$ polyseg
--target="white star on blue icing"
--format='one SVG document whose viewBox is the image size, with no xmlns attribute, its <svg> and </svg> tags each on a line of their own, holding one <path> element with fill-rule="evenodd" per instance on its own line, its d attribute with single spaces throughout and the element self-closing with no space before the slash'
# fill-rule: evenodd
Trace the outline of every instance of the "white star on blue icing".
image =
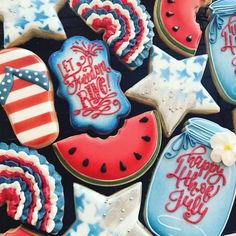
<svg viewBox="0 0 236 236">
<path fill-rule="evenodd" d="M 201 83 L 201 81 L 207 62 L 207 55 L 203 55 L 181 60 L 177 60 L 157 47 L 153 45 L 153 53 L 150 60 L 150 67 L 151 69 L 150 74 L 126 91 L 126 95 L 135 100 L 151 105 L 157 109 L 161 114 L 163 127 L 166 136 L 170 136 L 179 123 L 188 112 L 209 114 L 219 112 L 219 106 L 214 101 L 210 95 L 206 90 Z"/>
<path fill-rule="evenodd" d="M 76 236 L 80 235 L 87 236 L 103 236 L 112 235 L 127 236 L 125 235 L 134 236 L 152 236 L 141 224 L 138 220 L 139 211 L 141 202 L 141 183 L 137 183 L 119 192 L 107 197 L 83 186 L 78 184 L 74 184 L 74 190 L 76 214 L 76 220 L 69 230 L 64 234 L 67 236 Z"/>
<path fill-rule="evenodd" d="M 30 39 L 30 37 L 34 37 L 33 33 L 29 36 L 29 32 L 36 32 L 37 30 L 37 36 L 39 31 L 46 31 L 52 33 L 47 35 L 48 38 L 52 38 L 64 40 L 66 36 L 62 25 L 57 15 L 57 11 L 68 1 L 64 0 L 56 0 L 52 1 L 48 0 L 40 1 L 42 0 L 24 0 L 26 1 L 18 0 L 11 1 L 7 0 L 1 0 L 0 15 L 2 15 L 3 20 L 4 34 L 4 47 L 10 47 L 19 45 L 19 43 L 23 43 Z"/>
</svg>

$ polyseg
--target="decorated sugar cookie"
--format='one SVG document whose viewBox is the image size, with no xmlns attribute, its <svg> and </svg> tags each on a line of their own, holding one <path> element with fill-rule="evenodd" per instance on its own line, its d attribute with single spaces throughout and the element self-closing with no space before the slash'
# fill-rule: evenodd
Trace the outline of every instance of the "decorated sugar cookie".
<svg viewBox="0 0 236 236">
<path fill-rule="evenodd" d="M 18 0 L 11 1 L 7 0 L 1 0 L 0 18 L 3 22 L 4 36 L 4 47 L 11 47 L 23 44 L 29 40 L 33 37 L 49 38 L 54 39 L 62 40 L 66 38 L 62 23 L 60 21 L 56 13 L 63 7 L 67 0 L 26 0 L 28 1 Z"/>
<path fill-rule="evenodd" d="M 141 183 L 137 183 L 110 196 L 105 196 L 83 186 L 78 184 L 74 184 L 74 196 L 76 215 L 76 221 L 67 232 L 65 236 L 79 235 L 88 236 L 92 235 L 95 236 L 105 236 L 109 235 L 130 236 L 151 236 L 152 234 L 139 222 L 138 217 L 141 203 L 141 199 L 142 187 Z"/>
<path fill-rule="evenodd" d="M 59 87 L 58 94 L 68 101 L 70 108 L 70 113 L 71 123 L 74 128 L 80 130 L 86 130 L 91 129 L 95 132 L 102 134 L 108 134 L 117 127 L 120 118 L 126 116 L 130 110 L 130 104 L 120 88 L 120 73 L 114 70 L 110 67 L 107 48 L 103 42 L 98 40 L 94 41 L 90 41 L 83 37 L 76 36 L 69 39 L 65 42 L 61 50 L 52 54 L 49 60 L 49 63 L 59 82 Z"/>
<path fill-rule="evenodd" d="M 207 50 L 210 56 L 210 65 L 212 77 L 217 89 L 220 94 L 226 101 L 236 105 L 236 85 L 235 81 L 236 75 L 236 38 L 234 29 L 236 24 L 236 0 L 225 0 L 223 1 L 216 1 L 210 5 L 210 9 L 212 10 L 211 15 L 211 21 L 208 26 L 206 32 L 206 42 Z"/>
<path fill-rule="evenodd" d="M 207 114 L 219 112 L 219 108 L 212 98 L 201 83 L 202 76 L 204 72 L 207 61 L 207 55 L 198 56 L 178 61 L 154 45 L 150 61 L 151 69 L 150 74 L 126 91 L 126 95 L 132 99 L 154 107 L 157 109 L 160 114 L 162 124 L 165 134 L 169 137 L 186 114 L 190 112 Z"/>
<path fill-rule="evenodd" d="M 160 148 L 162 136 L 158 113 L 150 111 L 126 120 L 124 125 L 115 136 L 111 136 L 106 139 L 94 138 L 84 134 L 73 136 L 55 143 L 54 148 L 57 155 L 62 164 L 75 176 L 89 183 L 108 186 L 119 185 L 129 182 L 143 175 L 151 166 L 156 159 Z"/>
<path fill-rule="evenodd" d="M 235 199 L 236 175 L 236 168 L 235 164 L 236 158 L 236 135 L 229 130 L 221 127 L 217 124 L 207 120 L 199 118 L 189 119 L 182 133 L 172 139 L 162 153 L 155 171 L 150 185 L 145 207 L 145 219 L 152 232 L 158 235 L 187 236 L 191 235 L 196 236 L 217 236 L 221 235 L 227 221 Z"/>
<path fill-rule="evenodd" d="M 5 49 L 0 52 L 0 102 L 7 114 L 13 129 L 19 141 L 24 145 L 34 148 L 41 148 L 49 145 L 57 138 L 59 131 L 57 118 L 53 102 L 54 101 L 53 88 L 48 70 L 43 61 L 36 55 L 32 52 L 25 49 L 17 48 L 13 48 L 11 49 Z"/>
<path fill-rule="evenodd" d="M 206 5 L 211 3 L 211 0 L 198 0 L 184 1 L 184 6 L 182 1 L 176 0 L 156 0 L 154 8 L 154 19 L 156 28 L 158 33 L 163 40 L 170 48 L 179 53 L 185 56 L 193 56 L 196 52 L 201 38 L 202 32 L 199 25 L 196 21 L 196 14 L 200 7 L 205 7 Z"/>
<path fill-rule="evenodd" d="M 0 143 L 0 205 L 7 203 L 7 214 L 14 219 L 34 226 L 40 230 L 56 234 L 62 229 L 62 220 L 64 212 L 64 202 L 63 187 L 61 183 L 61 178 L 52 165 L 47 162 L 44 156 L 40 155 L 37 151 L 29 149 L 25 147 L 20 147 L 14 144 L 8 145 L 4 143 Z"/>
<path fill-rule="evenodd" d="M 14 229 L 11 229 L 6 232 L 2 234 L 0 234 L 0 236 L 40 236 L 40 234 L 35 234 L 37 233 L 32 232 L 29 230 L 25 228 L 22 225 Z"/>
<path fill-rule="evenodd" d="M 151 21 L 151 17 L 139 0 L 113 0 L 109 1 L 99 0 L 70 0 L 70 6 L 85 22 L 91 28 L 96 32 L 103 32 L 103 40 L 107 43 L 114 53 L 118 56 L 121 61 L 131 69 L 135 69 L 143 64 L 143 60 L 148 57 L 150 48 L 152 47 L 152 40 L 154 35 L 153 30 L 153 24 Z"/>
</svg>

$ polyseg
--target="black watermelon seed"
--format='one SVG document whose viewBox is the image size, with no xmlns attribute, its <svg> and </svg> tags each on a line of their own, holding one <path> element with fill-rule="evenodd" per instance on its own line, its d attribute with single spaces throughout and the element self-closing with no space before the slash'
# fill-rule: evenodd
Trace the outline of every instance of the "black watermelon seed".
<svg viewBox="0 0 236 236">
<path fill-rule="evenodd" d="M 189 35 L 186 39 L 187 42 L 191 42 L 192 40 L 192 35 Z"/>
<path fill-rule="evenodd" d="M 142 159 L 142 155 L 139 153 L 134 152 L 134 155 L 137 160 L 141 160 Z"/>
<path fill-rule="evenodd" d="M 142 136 L 142 139 L 147 142 L 148 142 L 152 139 L 148 136 Z"/>
<path fill-rule="evenodd" d="M 144 117 L 140 119 L 139 122 L 142 123 L 147 123 L 149 119 L 146 117 Z"/>
<path fill-rule="evenodd" d="M 175 0 L 167 0 L 168 3 L 175 3 Z"/>
<path fill-rule="evenodd" d="M 125 165 L 121 160 L 120 163 L 120 170 L 122 171 L 126 171 L 127 167 Z"/>
<path fill-rule="evenodd" d="M 85 159 L 82 163 L 83 166 L 86 167 L 89 165 L 89 159 Z"/>
<path fill-rule="evenodd" d="M 177 32 L 180 28 L 179 26 L 174 26 L 172 27 L 173 31 Z"/>
<path fill-rule="evenodd" d="M 105 163 L 103 163 L 100 170 L 101 170 L 102 173 L 106 173 L 107 172 L 107 168 Z"/>
<path fill-rule="evenodd" d="M 169 17 L 173 16 L 175 14 L 173 12 L 169 11 L 167 13 L 166 11 L 166 16 Z"/>
<path fill-rule="evenodd" d="M 76 152 L 77 148 L 75 147 L 73 147 L 69 149 L 68 153 L 71 155 L 72 155 Z"/>
</svg>

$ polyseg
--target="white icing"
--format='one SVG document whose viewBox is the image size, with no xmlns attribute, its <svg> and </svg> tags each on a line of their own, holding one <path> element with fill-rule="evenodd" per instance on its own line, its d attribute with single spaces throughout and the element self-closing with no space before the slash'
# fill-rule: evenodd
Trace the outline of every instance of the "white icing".
<svg viewBox="0 0 236 236">
<path fill-rule="evenodd" d="M 15 220 L 19 220 L 23 212 L 23 211 L 25 200 L 24 192 L 22 192 L 20 184 L 18 182 L 14 182 L 10 184 L 4 183 L 0 184 L 0 195 L 4 189 L 10 188 L 14 188 L 16 192 L 17 195 L 19 195 L 20 200 L 17 207 L 17 210 L 14 217 Z"/>
<path fill-rule="evenodd" d="M 222 161 L 226 166 L 231 166 L 235 164 L 236 160 L 236 134 L 230 131 L 226 131 L 228 132 L 215 133 L 217 134 L 213 135 L 210 141 L 211 146 L 213 150 L 212 150 L 211 154 L 211 158 L 214 162 L 218 163 Z"/>
<path fill-rule="evenodd" d="M 1 0 L 1 6 L 0 13 L 3 17 L 4 22 L 4 32 L 5 46 L 13 45 L 17 45 L 28 40 L 31 37 L 36 36 L 40 36 L 39 32 L 45 35 L 46 33 L 49 38 L 65 39 L 66 37 L 63 27 L 57 15 L 57 11 L 66 3 L 66 0 L 60 0 L 56 1 L 44 0 L 42 5 L 39 1 L 19 0 L 10 1 L 8 0 Z M 29 32 L 31 33 L 29 37 Z"/>
<path fill-rule="evenodd" d="M 38 167 L 42 172 L 43 176 L 45 176 L 45 178 L 49 186 L 50 191 L 49 195 L 50 194 L 51 210 L 51 214 L 49 214 L 49 218 L 47 223 L 46 226 L 46 230 L 47 232 L 51 232 L 50 229 L 53 228 L 54 228 L 53 225 L 55 223 L 52 223 L 54 219 L 57 212 L 57 208 L 56 204 L 58 199 L 57 195 L 54 193 L 55 189 L 55 180 L 52 176 L 51 178 L 48 168 L 48 166 L 40 163 L 39 161 L 39 157 L 34 155 L 29 155 L 22 151 L 21 151 L 18 153 L 13 150 L 4 150 L 0 149 L 0 155 L 7 155 L 17 157 L 26 161 L 30 162 L 34 165 Z M 35 218 L 31 220 L 35 222 Z"/>
</svg>

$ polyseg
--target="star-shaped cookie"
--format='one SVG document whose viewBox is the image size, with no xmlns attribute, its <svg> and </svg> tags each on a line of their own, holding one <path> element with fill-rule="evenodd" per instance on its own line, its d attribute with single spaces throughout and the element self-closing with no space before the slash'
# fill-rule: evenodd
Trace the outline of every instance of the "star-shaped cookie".
<svg viewBox="0 0 236 236">
<path fill-rule="evenodd" d="M 77 219 L 65 235 L 68 236 L 76 236 L 80 235 L 87 236 L 91 235 L 96 236 L 105 236 L 109 235 L 124 236 L 151 236 L 151 233 L 139 222 L 138 217 L 140 208 L 141 200 L 141 190 L 142 186 L 141 183 L 137 183 L 108 197 L 98 193 L 83 186 L 78 184 L 74 184 L 74 196 L 76 212 Z"/>
<path fill-rule="evenodd" d="M 66 35 L 63 26 L 58 17 L 57 13 L 64 5 L 68 1 L 64 0 L 1 0 L 0 14 L 0 18 L 3 22 L 4 36 L 4 47 L 11 47 L 19 45 L 24 43 L 34 37 L 50 38 L 55 39 L 62 40 L 66 38 Z"/>
<path fill-rule="evenodd" d="M 126 95 L 132 99 L 152 106 L 156 108 L 159 111 L 165 135 L 168 137 L 172 134 L 174 130 L 188 112 L 208 114 L 219 112 L 220 108 L 215 102 L 206 90 L 201 83 L 201 81 L 207 62 L 207 55 L 203 55 L 181 60 L 177 60 L 157 47 L 153 46 L 150 62 L 150 73 L 143 79 L 126 91 Z"/>
</svg>

